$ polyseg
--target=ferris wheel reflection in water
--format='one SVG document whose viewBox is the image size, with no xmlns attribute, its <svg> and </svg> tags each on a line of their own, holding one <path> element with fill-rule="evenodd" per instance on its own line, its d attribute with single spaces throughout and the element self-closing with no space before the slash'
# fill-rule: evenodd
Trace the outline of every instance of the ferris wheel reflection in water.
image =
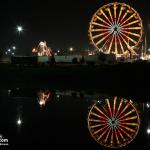
<svg viewBox="0 0 150 150">
<path fill-rule="evenodd" d="M 93 139 L 103 146 L 111 148 L 117 148 L 125 146 L 131 142 L 132 142 L 138 133 L 140 126 L 140 119 L 138 111 L 135 105 L 132 100 L 128 100 L 123 98 L 114 97 L 112 98 L 107 98 L 101 99 L 95 102 L 92 106 L 89 112 L 87 122 L 88 120 L 88 128 Z"/>
</svg>

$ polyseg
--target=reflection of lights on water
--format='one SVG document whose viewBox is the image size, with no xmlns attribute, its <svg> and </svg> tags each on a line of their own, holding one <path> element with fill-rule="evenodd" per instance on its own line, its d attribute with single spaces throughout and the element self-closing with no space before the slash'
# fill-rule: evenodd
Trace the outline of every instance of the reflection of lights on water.
<svg viewBox="0 0 150 150">
<path fill-rule="evenodd" d="M 48 91 L 43 91 L 45 92 L 41 91 L 39 92 L 38 93 L 38 98 L 39 104 L 42 108 L 42 106 L 46 106 L 45 105 L 48 100 L 50 96 L 50 92 Z"/>
<path fill-rule="evenodd" d="M 147 134 L 150 134 L 150 128 L 147 129 Z"/>
<path fill-rule="evenodd" d="M 100 144 L 106 147 L 115 148 L 117 148 L 125 146 L 131 142 L 136 136 L 139 130 L 140 124 L 140 118 L 137 110 L 133 101 L 124 99 L 125 98 L 120 98 L 115 96 L 115 97 L 102 99 L 94 100 L 92 105 L 89 111 L 88 118 L 88 128 L 92 137 Z"/>
<path fill-rule="evenodd" d="M 150 106 L 150 104 L 148 103 L 146 105 L 148 109 Z"/>
<path fill-rule="evenodd" d="M 58 94 L 55 96 L 58 98 L 60 98 L 60 95 Z"/>
<path fill-rule="evenodd" d="M 8 90 L 8 96 L 11 92 L 11 90 Z"/>
<path fill-rule="evenodd" d="M 45 105 L 45 101 L 44 100 L 40 100 L 39 102 L 40 106 L 41 106 Z"/>
<path fill-rule="evenodd" d="M 21 125 L 22 124 L 22 120 L 19 118 L 18 117 L 17 124 L 17 125 Z"/>
</svg>

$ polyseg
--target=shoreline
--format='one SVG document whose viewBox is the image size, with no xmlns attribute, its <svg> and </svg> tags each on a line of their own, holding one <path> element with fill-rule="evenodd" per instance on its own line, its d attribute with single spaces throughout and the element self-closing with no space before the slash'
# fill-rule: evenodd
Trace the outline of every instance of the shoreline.
<svg viewBox="0 0 150 150">
<path fill-rule="evenodd" d="M 55 89 L 77 89 L 81 90 L 83 89 L 87 90 L 90 89 L 104 91 L 108 91 L 114 93 L 132 94 L 143 95 L 147 94 L 150 90 L 150 71 L 149 73 L 150 67 L 150 63 L 134 63 L 136 64 L 129 63 L 125 63 L 127 64 L 107 65 L 91 66 L 85 65 L 87 66 L 79 65 L 70 65 L 64 66 L 66 65 L 40 66 L 22 66 L 4 65 L 0 65 L 1 74 L 0 83 L 0 88 L 15 88 L 19 87 L 24 88 L 37 88 L 43 87 L 47 88 L 47 87 Z"/>
</svg>

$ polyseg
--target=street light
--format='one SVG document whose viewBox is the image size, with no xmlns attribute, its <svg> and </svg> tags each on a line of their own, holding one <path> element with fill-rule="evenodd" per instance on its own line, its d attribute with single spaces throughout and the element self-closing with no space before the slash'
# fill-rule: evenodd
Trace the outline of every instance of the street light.
<svg viewBox="0 0 150 150">
<path fill-rule="evenodd" d="M 18 118 L 17 123 L 18 127 L 19 126 L 23 123 L 22 122 L 21 118 Z"/>
<path fill-rule="evenodd" d="M 16 47 L 14 46 L 11 48 L 14 50 L 16 50 Z"/>
<path fill-rule="evenodd" d="M 69 50 L 72 51 L 73 51 L 73 48 L 71 46 Z"/>
<path fill-rule="evenodd" d="M 149 136 L 150 132 L 150 128 L 147 129 L 147 133 Z"/>
<path fill-rule="evenodd" d="M 21 26 L 17 26 L 17 30 L 19 33 L 23 31 L 23 27 Z"/>
</svg>

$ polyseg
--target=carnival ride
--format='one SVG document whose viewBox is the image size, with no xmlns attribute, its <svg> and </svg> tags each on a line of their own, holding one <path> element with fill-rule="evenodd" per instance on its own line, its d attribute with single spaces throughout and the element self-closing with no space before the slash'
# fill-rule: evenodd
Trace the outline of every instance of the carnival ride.
<svg viewBox="0 0 150 150">
<path fill-rule="evenodd" d="M 139 130 L 140 124 L 140 119 L 139 114 L 132 100 L 128 100 L 123 98 L 114 97 L 112 98 L 104 98 L 97 101 L 93 104 L 89 112 L 87 122 L 88 120 L 88 128 L 93 139 L 103 146 L 111 148 L 117 148 L 125 146 L 131 142 L 136 136 Z"/>
<path fill-rule="evenodd" d="M 52 56 L 52 52 L 53 53 L 51 48 L 48 47 L 45 40 L 44 42 L 42 41 L 38 44 L 37 48 L 33 48 L 32 51 L 33 53 L 37 53 L 38 56 Z"/>
<path fill-rule="evenodd" d="M 116 55 L 116 57 L 124 56 L 125 57 L 137 56 L 140 52 L 138 48 L 139 45 L 142 41 L 143 30 L 143 26 L 141 18 L 138 12 L 130 6 L 124 3 L 113 2 L 115 3 L 110 3 L 103 6 L 99 8 L 95 14 L 93 16 L 90 23 L 89 30 L 89 36 L 92 43 L 98 51 L 100 51 L 106 54 L 111 54 L 111 53 Z"/>
</svg>

